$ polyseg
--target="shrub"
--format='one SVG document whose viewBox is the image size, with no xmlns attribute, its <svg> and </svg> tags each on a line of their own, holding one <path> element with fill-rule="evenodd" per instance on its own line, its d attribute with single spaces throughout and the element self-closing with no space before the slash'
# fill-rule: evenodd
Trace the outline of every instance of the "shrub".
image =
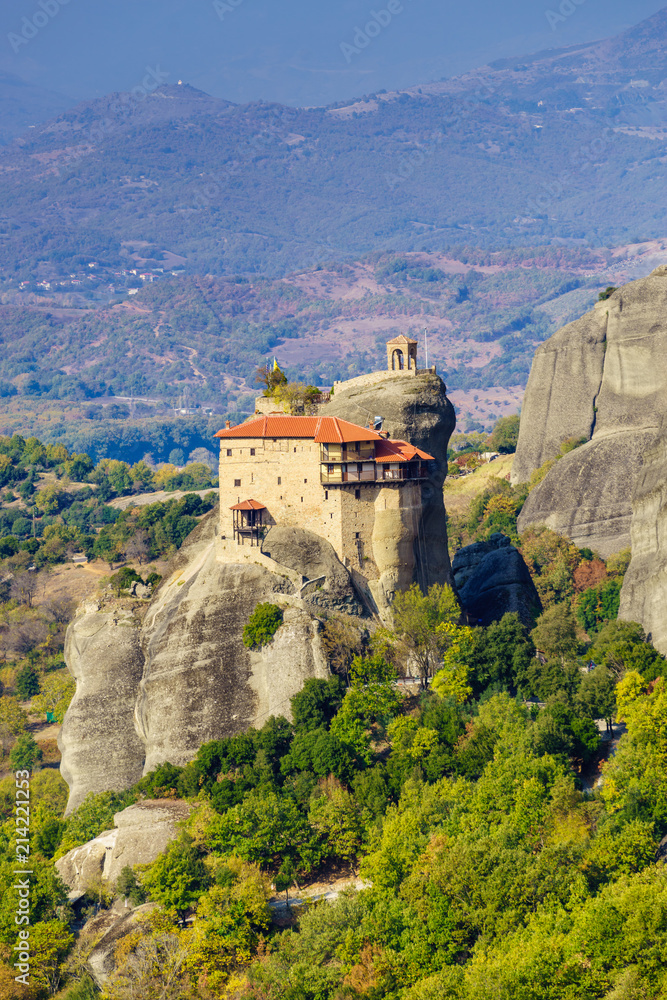
<svg viewBox="0 0 667 1000">
<path fill-rule="evenodd" d="M 18 672 L 15 685 L 17 694 L 22 701 L 26 701 L 39 693 L 40 688 L 39 677 L 35 667 L 31 664 L 27 663 Z"/>
<path fill-rule="evenodd" d="M 560 447 L 561 455 L 564 455 L 587 443 L 587 437 L 572 437 L 563 441 Z"/>
<path fill-rule="evenodd" d="M 110 577 L 110 582 L 116 592 L 120 596 L 121 591 L 129 591 L 133 582 L 144 583 L 141 577 L 132 567 L 124 567 Z"/>
<path fill-rule="evenodd" d="M 617 290 L 615 286 L 608 286 L 604 291 L 599 293 L 599 301 L 605 301 L 609 299 L 613 293 Z"/>
<path fill-rule="evenodd" d="M 249 648 L 260 648 L 271 641 L 283 621 L 283 611 L 276 605 L 269 603 L 261 603 L 256 607 L 243 631 L 243 644 Z"/>
<path fill-rule="evenodd" d="M 24 770 L 32 771 L 41 760 L 43 755 L 41 750 L 31 734 L 26 733 L 18 738 L 16 743 L 10 753 L 10 761 L 13 771 Z"/>
</svg>

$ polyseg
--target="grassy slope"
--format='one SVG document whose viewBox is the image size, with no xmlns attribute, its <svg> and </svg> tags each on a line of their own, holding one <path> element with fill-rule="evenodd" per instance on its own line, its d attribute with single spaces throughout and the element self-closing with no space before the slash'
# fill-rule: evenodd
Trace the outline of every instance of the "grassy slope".
<svg viewBox="0 0 667 1000">
<path fill-rule="evenodd" d="M 476 470 L 470 475 L 452 478 L 448 476 L 444 488 L 444 499 L 446 508 L 449 514 L 460 514 L 466 511 L 473 499 L 484 491 L 492 478 L 502 478 L 509 479 L 514 455 L 506 455 Z"/>
</svg>

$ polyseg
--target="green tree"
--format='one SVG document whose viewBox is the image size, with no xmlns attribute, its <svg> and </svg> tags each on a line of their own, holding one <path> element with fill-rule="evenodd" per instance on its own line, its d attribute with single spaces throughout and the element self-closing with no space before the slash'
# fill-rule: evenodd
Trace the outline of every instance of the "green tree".
<svg viewBox="0 0 667 1000">
<path fill-rule="evenodd" d="M 33 710 L 41 714 L 52 713 L 57 723 L 62 724 L 64 716 L 76 690 L 76 683 L 67 670 L 60 670 L 46 675 L 42 682 L 40 694 L 33 700 Z"/>
<path fill-rule="evenodd" d="M 66 924 L 60 921 L 50 921 L 46 923 L 36 923 L 31 927 L 30 938 L 31 962 L 30 974 L 32 979 L 47 992 L 49 996 L 54 996 L 59 990 L 63 975 L 63 963 L 74 943 L 74 938 Z"/>
<path fill-rule="evenodd" d="M 450 641 L 446 633 L 437 630 L 437 625 L 457 622 L 460 615 L 460 609 L 453 591 L 448 585 L 433 584 L 425 595 L 414 583 L 408 590 L 396 594 L 392 607 L 394 626 L 408 661 L 412 660 L 417 665 L 421 679 L 422 687 L 427 687 L 430 678 L 436 670 L 444 650 Z"/>
<path fill-rule="evenodd" d="M 33 771 L 42 759 L 43 753 L 32 734 L 26 733 L 19 737 L 16 743 L 10 752 L 10 763 L 14 771 L 21 770 Z"/>
<path fill-rule="evenodd" d="M 271 603 L 260 603 L 252 613 L 243 631 L 243 644 L 249 648 L 260 648 L 271 641 L 283 621 L 283 612 L 281 608 Z"/>
<path fill-rule="evenodd" d="M 576 606 L 576 617 L 582 627 L 589 633 L 595 630 L 606 622 L 612 621 L 617 618 L 620 604 L 620 592 L 622 580 L 618 579 L 612 579 L 597 587 L 588 588 L 578 598 Z"/>
<path fill-rule="evenodd" d="M 146 897 L 146 893 L 142 886 L 140 885 L 132 868 L 126 865 L 120 871 L 116 884 L 116 892 L 125 899 L 131 901 L 135 907 L 145 902 Z"/>
<path fill-rule="evenodd" d="M 112 527 L 104 526 L 94 542 L 93 551 L 95 556 L 107 562 L 110 569 L 113 569 L 113 564 L 121 558 L 121 544 Z"/>
<path fill-rule="evenodd" d="M 607 623 L 600 629 L 590 650 L 590 656 L 593 661 L 607 667 L 619 679 L 626 671 L 638 671 L 647 682 L 665 674 L 665 660 L 648 641 L 641 625 L 634 622 L 617 621 Z"/>
<path fill-rule="evenodd" d="M 583 677 L 577 696 L 577 701 L 582 710 L 592 719 L 605 719 L 608 732 L 613 730 L 612 724 L 616 706 L 616 678 L 607 667 L 601 665 L 595 667 L 592 672 L 588 673 Z"/>
<path fill-rule="evenodd" d="M 340 678 L 333 676 L 327 679 L 310 678 L 306 681 L 302 690 L 296 695 L 291 698 L 292 717 L 295 730 L 313 731 L 322 726 L 328 726 L 341 705 L 344 694 L 344 685 Z"/>
<path fill-rule="evenodd" d="M 0 699 L 0 725 L 5 726 L 12 735 L 17 737 L 24 733 L 28 719 L 27 715 L 15 699 L 3 695 Z"/>
<path fill-rule="evenodd" d="M 35 695 L 39 694 L 40 686 L 39 674 L 32 663 L 26 663 L 19 671 L 16 678 L 15 686 L 18 697 L 23 701 L 27 701 Z"/>
<path fill-rule="evenodd" d="M 576 655 L 578 648 L 578 642 L 576 634 L 576 624 L 571 610 L 568 605 L 555 605 L 548 608 L 538 619 L 535 627 L 531 633 L 531 637 L 537 649 L 545 653 L 547 657 L 559 658 L 564 665 L 566 658 Z"/>
<path fill-rule="evenodd" d="M 341 706 L 331 725 L 331 735 L 343 745 L 348 747 L 366 764 L 370 763 L 374 728 L 377 727 L 377 735 L 382 738 L 388 724 L 396 714 L 401 704 L 401 697 L 394 686 L 395 670 L 380 656 L 356 657 L 351 668 L 352 686 L 346 693 Z"/>
<path fill-rule="evenodd" d="M 196 903 L 199 898 L 210 884 L 211 879 L 198 849 L 190 837 L 184 833 L 176 841 L 172 843 L 167 851 L 159 856 L 142 876 L 142 887 L 148 891 L 150 898 L 160 903 L 168 910 L 174 909 L 183 923 L 188 908 Z"/>
<path fill-rule="evenodd" d="M 506 454 L 515 453 L 518 441 L 520 421 L 519 415 L 510 415 L 499 419 L 495 425 L 489 441 L 492 450 Z"/>
</svg>

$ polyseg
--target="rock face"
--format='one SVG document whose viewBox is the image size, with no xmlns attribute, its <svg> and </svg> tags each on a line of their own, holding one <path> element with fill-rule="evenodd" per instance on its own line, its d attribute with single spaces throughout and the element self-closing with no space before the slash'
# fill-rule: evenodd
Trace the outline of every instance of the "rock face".
<svg viewBox="0 0 667 1000">
<path fill-rule="evenodd" d="M 388 374 L 377 385 L 338 387 L 331 401 L 319 409 L 322 414 L 336 416 L 364 426 L 377 415 L 383 418 L 382 428 L 391 438 L 407 440 L 433 456 L 436 460 L 430 478 L 421 485 L 422 514 L 417 524 L 404 512 L 387 510 L 386 524 L 376 517 L 376 535 L 373 540 L 373 549 L 379 551 L 382 564 L 381 573 L 391 578 L 393 573 L 401 586 L 415 577 L 423 587 L 436 583 L 453 583 L 447 544 L 446 517 L 442 490 L 447 468 L 447 447 L 456 423 L 454 408 L 447 398 L 445 385 L 437 375 L 426 372 L 410 378 Z"/>
<path fill-rule="evenodd" d="M 104 990 L 104 985 L 115 969 L 115 956 L 116 948 L 124 937 L 142 927 L 142 923 L 156 907 L 156 903 L 148 903 L 121 914 L 115 909 L 104 911 L 88 922 L 85 928 L 87 934 L 98 939 L 87 960 L 87 965 L 98 987 Z"/>
<path fill-rule="evenodd" d="M 521 555 L 506 536 L 498 533 L 486 541 L 474 543 L 459 550 L 454 559 L 452 567 L 455 582 L 463 608 L 479 623 L 485 626 L 500 619 L 504 614 L 515 612 L 526 626 L 532 627 L 535 615 L 541 611 L 541 603 L 527 567 Z"/>
<path fill-rule="evenodd" d="M 73 893 L 83 892 L 101 878 L 110 883 L 115 883 L 123 867 L 149 863 L 155 860 L 178 835 L 178 824 L 188 818 L 190 810 L 184 801 L 158 800 L 144 800 L 114 815 L 114 830 L 107 831 L 80 847 L 73 849 L 56 862 L 55 866 L 63 880 Z"/>
<path fill-rule="evenodd" d="M 662 414 L 667 413 L 667 268 L 661 267 L 645 278 L 618 289 L 608 300 L 597 304 L 589 314 L 559 331 L 536 351 L 524 402 L 518 446 L 512 472 L 513 482 L 527 481 L 534 470 L 559 453 L 561 443 L 569 438 L 585 438 L 588 443 L 559 460 L 528 499 L 519 519 L 519 530 L 540 522 L 607 557 L 629 545 L 632 482 L 639 470 L 643 453 L 656 436 Z"/>
<path fill-rule="evenodd" d="M 61 772 L 71 789 L 78 788 L 70 799 L 70 808 L 76 807 L 90 790 L 98 792 L 128 787 L 140 779 L 143 771 L 144 747 L 134 727 L 134 709 L 144 664 L 141 642 L 141 623 L 131 609 L 104 610 L 98 601 L 82 605 L 67 631 L 64 655 L 69 669 L 77 683 L 76 692 L 67 712 L 59 738 L 59 744 L 63 753 Z M 86 782 L 81 786 L 80 777 L 84 773 Z"/>
<path fill-rule="evenodd" d="M 144 615 L 143 624 L 114 600 L 113 608 L 84 606 L 68 629 L 66 660 L 77 681 L 77 694 L 66 716 L 59 742 L 63 756 L 62 772 L 70 787 L 69 813 L 91 792 L 125 789 L 165 760 L 181 766 L 193 757 L 201 743 L 262 725 L 271 714 L 290 714 L 289 700 L 310 677 L 328 677 L 327 663 L 320 644 L 318 622 L 306 612 L 288 579 L 253 563 L 231 564 L 217 561 L 215 543 L 217 511 L 212 511 L 187 539 Z M 285 603 L 284 623 L 271 644 L 253 653 L 242 644 L 242 629 L 257 604 L 264 601 Z"/>
<path fill-rule="evenodd" d="M 632 557 L 622 588 L 619 619 L 640 622 L 658 650 L 667 656 L 667 418 L 656 441 L 644 454 L 644 464 L 635 483 L 632 506 L 633 510 L 631 531 Z"/>
<path fill-rule="evenodd" d="M 202 743 L 262 725 L 270 715 L 290 715 L 290 700 L 309 678 L 329 676 L 317 615 L 330 610 L 360 615 L 387 602 L 395 590 L 417 580 L 422 584 L 452 582 L 442 489 L 447 465 L 447 447 L 456 419 L 441 379 L 429 372 L 408 377 L 384 375 L 376 385 L 340 387 L 322 412 L 365 425 L 378 414 L 384 418 L 383 428 L 392 438 L 407 439 L 436 458 L 429 481 L 401 484 L 402 496 L 408 500 L 399 511 L 390 507 L 394 489 L 374 522 L 373 551 L 381 576 L 373 593 L 358 572 L 342 565 L 331 545 L 313 532 L 276 525 L 267 534 L 260 549 L 247 547 L 240 562 L 238 548 L 216 534 L 218 511 L 212 511 L 186 541 L 149 604 L 111 599 L 81 609 L 68 629 L 66 661 L 77 680 L 77 692 L 61 732 L 62 772 L 70 787 L 70 813 L 91 792 L 124 789 L 165 761 L 181 766 L 193 758 Z M 258 602 L 281 603 L 285 620 L 272 642 L 260 650 L 250 651 L 242 643 L 243 628 Z"/>
</svg>

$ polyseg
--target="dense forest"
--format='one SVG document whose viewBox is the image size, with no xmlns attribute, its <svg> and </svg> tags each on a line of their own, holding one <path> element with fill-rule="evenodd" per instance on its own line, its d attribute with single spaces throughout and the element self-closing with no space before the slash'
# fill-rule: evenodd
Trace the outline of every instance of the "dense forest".
<svg viewBox="0 0 667 1000">
<path fill-rule="evenodd" d="M 405 1000 L 660 998 L 664 993 L 667 902 L 661 840 L 667 832 L 665 769 L 667 718 L 666 663 L 636 624 L 618 621 L 618 596 L 629 553 L 603 559 L 544 528 L 516 534 L 516 518 L 528 491 L 493 479 L 451 527 L 455 546 L 502 531 L 520 546 L 543 605 L 529 624 L 510 613 L 486 628 L 467 626 L 450 587 L 412 588 L 396 597 L 391 628 L 333 613 L 322 614 L 322 637 L 332 671 L 329 680 L 311 680 L 291 701 L 291 720 L 272 716 L 257 730 L 205 744 L 184 768 L 166 762 L 125 792 L 92 795 L 65 821 L 66 786 L 26 727 L 26 703 L 61 720 L 74 688 L 61 662 L 66 610 L 41 606 L 15 582 L 29 575 L 22 562 L 69 558 L 63 536 L 70 528 L 92 538 L 91 554 L 126 563 L 104 582 L 125 603 L 146 561 L 174 551 L 211 504 L 197 496 L 120 511 L 100 501 L 142 488 L 143 468 L 104 462 L 16 438 L 0 441 L 4 473 L 1 544 L 18 549 L 4 556 L 3 620 L 17 642 L 6 644 L 0 713 L 3 753 L 12 768 L 32 771 L 32 986 L 14 984 L 10 956 L 17 939 L 10 888 L 15 878 L 16 833 L 14 776 L 0 780 L 0 942 L 0 981 L 5 997 L 91 999 L 99 994 L 84 965 L 96 937 L 73 914 L 52 861 L 113 825 L 113 813 L 143 798 L 183 799 L 191 806 L 189 818 L 176 840 L 152 865 L 123 869 L 116 885 L 93 885 L 82 903 L 83 919 L 105 911 L 115 897 L 144 908 L 136 931 L 121 940 L 103 996 L 113 1000 L 137 997 L 332 1000 L 359 997 Z M 269 643 L 282 626 L 282 608 L 261 603 L 247 622 L 243 641 L 252 648 Z M 34 534 L 10 519 L 23 492 L 52 523 Z M 307 885 L 336 876 L 342 881 L 335 898 L 308 903 Z M 501 423 L 492 442 L 510 447 L 516 419 Z M 19 617 L 43 621 L 41 634 L 20 634 Z M 412 688 L 396 682 L 409 669 L 421 678 Z M 66 476 L 90 480 L 71 494 Z"/>
</svg>

